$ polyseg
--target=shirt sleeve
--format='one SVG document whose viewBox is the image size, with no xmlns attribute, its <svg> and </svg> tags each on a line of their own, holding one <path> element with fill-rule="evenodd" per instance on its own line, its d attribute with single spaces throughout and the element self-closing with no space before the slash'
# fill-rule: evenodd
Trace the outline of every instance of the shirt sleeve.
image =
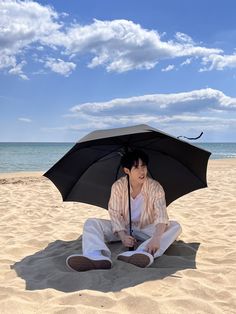
<svg viewBox="0 0 236 314">
<path fill-rule="evenodd" d="M 154 224 L 156 225 L 159 223 L 169 224 L 169 219 L 167 211 L 166 204 L 165 193 L 161 185 L 159 185 L 156 190 L 154 202 L 154 207 L 155 213 Z"/>
<path fill-rule="evenodd" d="M 108 210 L 110 217 L 112 225 L 113 232 L 116 233 L 118 232 L 126 229 L 125 227 L 125 223 L 124 218 L 122 212 L 121 194 L 117 185 L 115 184 L 112 185 L 110 199 L 108 205 Z"/>
</svg>

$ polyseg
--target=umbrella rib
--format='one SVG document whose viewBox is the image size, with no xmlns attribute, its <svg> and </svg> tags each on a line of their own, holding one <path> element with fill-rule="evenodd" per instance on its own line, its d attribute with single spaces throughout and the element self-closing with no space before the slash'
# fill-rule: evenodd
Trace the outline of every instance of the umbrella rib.
<svg viewBox="0 0 236 314">
<path fill-rule="evenodd" d="M 178 159 L 175 159 L 181 164 L 191 173 L 205 186 L 207 186 L 206 183 L 207 182 L 205 182 L 194 173 L 192 169 L 188 169 L 190 168 L 187 166 Z M 151 151 L 152 151 L 156 152 L 161 153 L 168 156 L 169 158 L 174 159 L 171 155 L 167 153 L 160 150 L 158 150 L 147 148 Z"/>
<path fill-rule="evenodd" d="M 89 167 L 98 161 L 102 158 L 103 158 L 108 155 L 115 152 L 116 150 L 117 152 L 117 148 L 113 149 L 115 150 L 110 151 L 102 156 L 101 155 L 98 159 L 94 160 L 90 165 L 89 163 L 88 167 L 81 173 L 80 178 L 81 178 L 85 172 L 89 169 Z M 67 198 L 69 194 L 70 194 L 78 180 L 77 178 L 70 187 L 70 191 L 66 196 L 65 198 Z M 121 148 L 120 146 L 119 149 Z"/>
<path fill-rule="evenodd" d="M 114 142 L 119 145 L 118 149 L 117 146 L 114 150 L 110 151 L 106 154 L 105 154 L 101 157 L 100 157 L 94 161 L 84 170 L 80 176 L 81 177 L 82 177 L 84 173 L 88 170 L 89 167 L 98 161 L 102 158 L 121 149 L 121 148 L 125 148 L 126 149 L 130 147 L 129 142 L 130 144 L 131 135 L 129 135 L 128 138 L 127 143 L 123 143 L 122 140 L 118 139 L 119 138 L 114 139 Z M 78 180 L 75 180 L 70 187 L 69 191 L 70 191 L 66 196 L 65 198 L 67 198 L 69 194 L 70 194 L 73 189 L 75 185 Z M 119 167 L 118 170 L 116 174 L 117 177 L 119 169 Z M 110 145 L 114 145 L 114 143 L 111 143 Z M 94 148 L 92 149 L 97 150 L 99 149 L 94 149 Z M 87 148 L 89 147 L 85 147 L 83 148 Z M 110 158 L 106 159 L 109 160 Z M 105 144 L 108 145 L 109 145 L 109 144 Z M 98 146 L 100 146 L 99 144 Z"/>
<path fill-rule="evenodd" d="M 152 148 L 148 148 L 149 145 L 153 143 L 152 142 L 156 141 L 156 138 L 153 138 L 153 140 L 150 140 L 147 145 L 142 145 L 140 149 L 144 149 L 146 148 L 151 151 L 159 152 L 170 157 L 172 159 L 174 158 L 169 154 L 161 150 L 160 149 L 156 150 Z M 185 165 L 182 161 L 177 158 L 175 158 L 175 159 L 192 173 L 193 173 L 196 178 L 203 183 L 204 186 L 207 186 L 206 182 L 205 182 L 194 173 L 193 170 L 189 169 L 189 167 Z M 196 149 L 200 149 L 199 148 L 189 143 L 182 140 L 181 141 L 186 145 L 190 145 L 188 146 L 195 147 Z M 161 136 L 160 141 L 167 138 L 169 137 L 162 137 Z M 173 138 L 172 138 L 173 140 L 180 141 L 179 139 Z M 136 141 L 137 143 L 139 142 L 137 141 Z"/>
<path fill-rule="evenodd" d="M 182 165 L 187 169 L 189 169 L 187 170 L 195 176 L 195 178 L 196 178 L 205 186 L 207 186 L 206 182 L 205 182 L 200 178 L 199 177 L 199 176 L 195 174 L 195 172 L 182 162 L 178 159 L 175 159 L 179 161 L 178 162 Z M 164 154 L 173 159 L 174 158 L 170 155 L 166 153 L 161 152 Z"/>
</svg>

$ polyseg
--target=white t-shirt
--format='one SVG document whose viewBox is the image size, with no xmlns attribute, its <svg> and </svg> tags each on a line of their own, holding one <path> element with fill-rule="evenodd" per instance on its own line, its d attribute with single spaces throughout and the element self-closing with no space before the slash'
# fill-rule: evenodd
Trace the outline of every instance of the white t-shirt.
<svg viewBox="0 0 236 314">
<path fill-rule="evenodd" d="M 140 193 L 133 199 L 131 196 L 131 218 L 132 222 L 139 222 L 140 220 L 141 214 L 143 210 L 144 206 L 144 199 L 142 194 Z"/>
</svg>

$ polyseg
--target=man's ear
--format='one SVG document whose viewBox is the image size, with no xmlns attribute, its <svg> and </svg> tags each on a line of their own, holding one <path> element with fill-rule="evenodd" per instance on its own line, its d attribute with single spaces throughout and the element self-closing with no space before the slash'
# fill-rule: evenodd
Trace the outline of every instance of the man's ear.
<svg viewBox="0 0 236 314">
<path fill-rule="evenodd" d="M 128 168 L 124 167 L 123 170 L 125 174 L 129 174 L 130 170 Z"/>
</svg>

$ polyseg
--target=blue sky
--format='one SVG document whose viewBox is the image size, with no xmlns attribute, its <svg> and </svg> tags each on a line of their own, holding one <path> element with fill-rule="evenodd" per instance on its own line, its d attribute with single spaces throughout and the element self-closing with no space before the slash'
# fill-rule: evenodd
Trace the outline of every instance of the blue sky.
<svg viewBox="0 0 236 314">
<path fill-rule="evenodd" d="M 90 131 L 145 123 L 176 136 L 182 135 L 193 137 L 203 131 L 203 136 L 199 141 L 208 142 L 236 141 L 236 24 L 235 20 L 236 4 L 235 0 L 200 0 L 196 1 L 182 0 L 121 0 L 117 1 L 105 0 L 16 1 L 10 0 L 0 0 L 0 141 L 29 141 L 75 142 Z"/>
</svg>

